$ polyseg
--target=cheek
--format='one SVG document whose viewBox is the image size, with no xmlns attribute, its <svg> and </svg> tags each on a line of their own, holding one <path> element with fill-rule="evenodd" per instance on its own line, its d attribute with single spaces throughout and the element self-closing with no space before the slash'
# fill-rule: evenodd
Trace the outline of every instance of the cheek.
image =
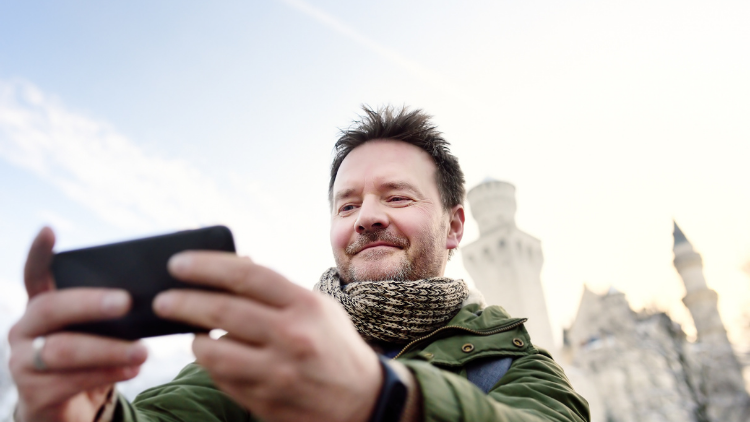
<svg viewBox="0 0 750 422">
<path fill-rule="evenodd" d="M 345 249 L 349 242 L 353 229 L 353 225 L 346 223 L 342 221 L 332 221 L 331 225 L 330 238 L 331 245 L 334 251 L 334 252 Z"/>
<path fill-rule="evenodd" d="M 404 209 L 397 217 L 392 219 L 392 224 L 395 224 L 399 231 L 409 239 L 414 239 L 423 237 L 425 234 L 432 233 L 434 229 L 434 223 L 432 216 L 427 212 L 416 207 L 411 209 Z"/>
</svg>

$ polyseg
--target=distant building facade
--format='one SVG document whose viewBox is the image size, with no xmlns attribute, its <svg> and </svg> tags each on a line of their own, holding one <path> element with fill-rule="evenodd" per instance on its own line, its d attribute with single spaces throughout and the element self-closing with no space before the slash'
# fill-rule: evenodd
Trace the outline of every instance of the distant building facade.
<svg viewBox="0 0 750 422">
<path fill-rule="evenodd" d="M 686 293 L 683 301 L 693 317 L 698 335 L 697 342 L 688 342 L 681 328 L 664 313 L 633 312 L 622 293 L 613 290 L 603 295 L 598 295 L 585 288 L 575 321 L 565 333 L 565 355 L 594 382 L 606 410 L 607 420 L 615 422 L 658 421 L 741 422 L 750 421 L 750 401 L 742 375 L 742 368 L 735 356 L 718 312 L 716 292 L 706 286 L 701 259 L 675 222 L 674 229 L 674 265 L 685 283 Z"/>
</svg>

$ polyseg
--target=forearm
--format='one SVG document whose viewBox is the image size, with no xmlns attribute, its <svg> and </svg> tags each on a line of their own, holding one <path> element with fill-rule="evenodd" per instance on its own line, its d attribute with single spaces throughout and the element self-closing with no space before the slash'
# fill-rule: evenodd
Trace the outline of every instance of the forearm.
<svg viewBox="0 0 750 422">
<path fill-rule="evenodd" d="M 113 417 L 113 422 L 184 422 L 191 421 L 214 422 L 242 422 L 255 420 L 250 415 L 248 411 L 233 401 L 224 393 L 216 388 L 206 373 L 197 364 L 190 364 L 182 370 L 178 376 L 172 381 L 163 385 L 149 389 L 143 392 L 131 403 L 124 396 L 119 395 L 117 404 Z"/>
</svg>

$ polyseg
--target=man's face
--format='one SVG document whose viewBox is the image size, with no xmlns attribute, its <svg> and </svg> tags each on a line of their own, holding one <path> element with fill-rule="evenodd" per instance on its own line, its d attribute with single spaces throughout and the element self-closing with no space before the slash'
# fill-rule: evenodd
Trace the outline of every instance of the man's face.
<svg viewBox="0 0 750 422">
<path fill-rule="evenodd" d="M 459 205 L 450 212 L 443 210 L 435 177 L 437 168 L 430 156 L 418 147 L 400 141 L 388 140 L 376 140 L 367 142 L 351 151 L 341 164 L 334 184 L 331 226 L 331 243 L 336 263 L 343 282 L 370 280 L 414 280 L 442 275 L 447 261 L 448 249 L 457 247 L 461 237 L 463 225 L 463 208 Z M 456 224 L 457 214 L 460 214 L 460 224 Z"/>
</svg>

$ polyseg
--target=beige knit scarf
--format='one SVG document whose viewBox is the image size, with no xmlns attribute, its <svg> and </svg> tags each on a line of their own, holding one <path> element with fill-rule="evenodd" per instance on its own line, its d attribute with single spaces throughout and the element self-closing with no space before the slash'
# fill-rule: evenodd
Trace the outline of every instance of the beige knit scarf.
<svg viewBox="0 0 750 422">
<path fill-rule="evenodd" d="M 352 282 L 342 287 L 337 269 L 331 267 L 321 277 L 314 289 L 334 298 L 344 307 L 361 336 L 366 340 L 377 340 L 393 343 L 406 343 L 425 335 L 443 326 L 456 315 L 469 295 L 468 287 L 463 280 L 438 277 L 412 281 L 372 281 Z"/>
</svg>

